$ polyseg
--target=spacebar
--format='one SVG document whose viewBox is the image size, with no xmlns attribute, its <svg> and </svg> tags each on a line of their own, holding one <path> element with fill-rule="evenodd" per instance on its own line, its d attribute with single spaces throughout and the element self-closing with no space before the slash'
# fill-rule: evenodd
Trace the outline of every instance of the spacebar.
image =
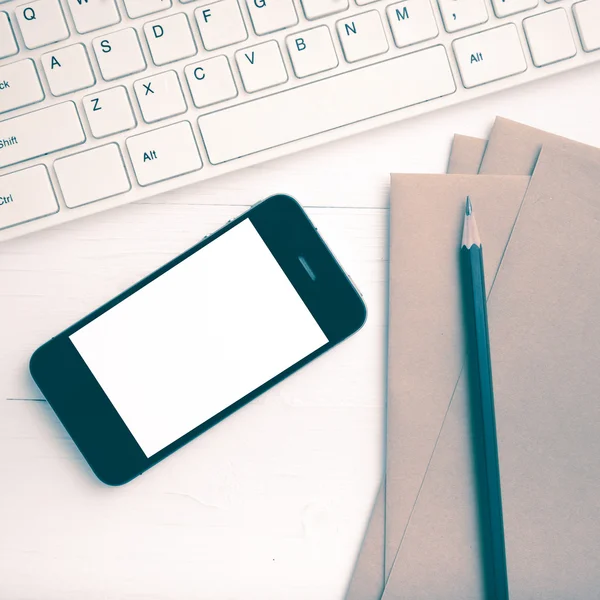
<svg viewBox="0 0 600 600">
<path fill-rule="evenodd" d="M 198 122 L 211 164 L 218 164 L 370 118 L 453 93 L 456 89 L 445 48 L 440 45 L 369 66 L 199 117 Z"/>
</svg>

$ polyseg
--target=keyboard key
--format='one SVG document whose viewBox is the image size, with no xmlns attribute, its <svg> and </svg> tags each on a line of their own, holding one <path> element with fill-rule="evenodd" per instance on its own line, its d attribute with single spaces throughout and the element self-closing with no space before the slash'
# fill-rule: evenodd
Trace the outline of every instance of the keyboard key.
<svg viewBox="0 0 600 600">
<path fill-rule="evenodd" d="M 219 102 L 233 98 L 239 94 L 226 56 L 217 56 L 217 57 L 190 65 L 185 68 L 185 72 L 188 83 L 195 107 L 201 108 Z"/>
<path fill-rule="evenodd" d="M 69 101 L 0 122 L 0 167 L 5 167 L 23 161 L 83 143 L 86 138 L 74 103 Z"/>
<path fill-rule="evenodd" d="M 26 59 L 6 65 L 0 67 L 0 114 L 21 107 L 36 103 L 42 101 L 45 96 L 42 87 L 40 83 L 35 64 L 32 59 Z"/>
<path fill-rule="evenodd" d="M 432 8 L 429 0 L 403 0 L 405 1 L 390 5 L 387 9 L 387 14 L 390 25 L 396 46 L 401 48 L 430 39 L 437 37 L 439 33 Z"/>
<path fill-rule="evenodd" d="M 306 18 L 310 20 L 319 18 L 324 16 L 341 12 L 348 9 L 349 5 L 348 0 L 301 0 L 301 2 Z"/>
<path fill-rule="evenodd" d="M 114 0 L 67 0 L 70 11 L 74 21 L 76 30 L 81 34 L 97 30 L 119 23 L 121 19 L 120 15 Z"/>
<path fill-rule="evenodd" d="M 131 186 L 119 147 L 116 143 L 112 143 L 56 160 L 54 166 L 57 177 L 66 205 L 71 208 L 111 197 L 129 191 Z"/>
<path fill-rule="evenodd" d="M 600 49 L 600 0 L 586 0 L 574 4 L 573 9 L 575 19 L 583 47 L 586 52 L 589 52 Z"/>
<path fill-rule="evenodd" d="M 454 93 L 456 88 L 445 48 L 440 45 L 382 62 L 367 68 L 351 71 L 276 94 L 200 116 L 198 121 L 211 163 L 217 164 L 279 146 L 363 120 Z M 224 131 L 234 131 L 236 135 L 223 135 Z"/>
<path fill-rule="evenodd" d="M 132 28 L 128 28 L 93 39 L 92 43 L 103 78 L 108 81 L 145 70 L 146 64 L 136 31 Z"/>
<path fill-rule="evenodd" d="M 246 0 L 254 29 L 257 35 L 262 35 L 283 29 L 298 24 L 298 17 L 292 0 Z"/>
<path fill-rule="evenodd" d="M 484 0 L 438 0 L 439 5 L 446 31 L 453 32 L 487 22 L 488 15 Z"/>
<path fill-rule="evenodd" d="M 93 137 L 100 138 L 135 128 L 137 124 L 126 88 L 122 86 L 109 89 L 86 96 L 82 101 Z"/>
<path fill-rule="evenodd" d="M 0 11 L 0 59 L 8 57 L 18 53 L 18 48 L 7 12 Z"/>
<path fill-rule="evenodd" d="M 196 9 L 195 16 L 205 50 L 213 50 L 246 40 L 248 36 L 244 22 L 238 5 L 236 0 L 222 0 Z"/>
<path fill-rule="evenodd" d="M 573 57 L 576 53 L 576 49 L 571 32 L 566 11 L 561 8 L 523 20 L 523 25 L 528 43 L 535 66 L 540 67 Z"/>
<path fill-rule="evenodd" d="M 5 175 L 0 175 L 0 230 L 21 223 L 58 212 L 59 208 L 54 193 L 46 168 L 42 164 L 33 167 Z"/>
<path fill-rule="evenodd" d="M 539 5 L 539 0 L 492 0 L 494 11 L 497 17 L 501 18 L 534 8 Z"/>
<path fill-rule="evenodd" d="M 360 14 L 338 22 L 337 28 L 345 58 L 349 62 L 354 62 L 387 52 L 389 48 L 379 13 L 375 10 Z"/>
<path fill-rule="evenodd" d="M 138 182 L 141 186 L 145 186 L 201 169 L 202 163 L 194 136 L 189 122 L 185 121 L 129 138 L 126 143 Z"/>
<path fill-rule="evenodd" d="M 125 7 L 128 15 L 132 19 L 166 10 L 172 6 L 171 0 L 124 0 Z"/>
<path fill-rule="evenodd" d="M 470 88 L 513 75 L 524 72 L 527 66 L 519 38 L 518 32 L 514 24 L 508 24 L 500 27 L 458 39 L 453 42 L 453 47 L 464 86 Z"/>
<path fill-rule="evenodd" d="M 27 48 L 34 49 L 52 43 L 69 38 L 69 33 L 62 10 L 60 5 L 59 0 L 36 0 L 34 1 L 17 7 L 15 11 L 24 41 Z"/>
<path fill-rule="evenodd" d="M 356 4 L 360 6 L 367 5 L 378 1 L 380 0 L 356 0 Z"/>
<path fill-rule="evenodd" d="M 277 42 L 274 40 L 238 51 L 235 56 L 245 89 L 249 93 L 254 92 L 278 85 L 288 80 L 288 75 Z"/>
<path fill-rule="evenodd" d="M 185 58 L 197 55 L 197 50 L 187 16 L 183 12 L 160 20 L 148 23 L 144 26 L 144 30 L 154 64 L 160 66 Z"/>
<path fill-rule="evenodd" d="M 134 82 L 135 91 L 144 120 L 148 123 L 154 122 L 183 113 L 188 109 L 182 92 L 178 77 L 175 71 L 168 71 L 163 73 Z"/>
<path fill-rule="evenodd" d="M 288 50 L 296 76 L 300 78 L 329 70 L 337 67 L 339 63 L 330 32 L 326 26 L 320 26 L 312 29 L 289 36 L 286 40 Z"/>
<path fill-rule="evenodd" d="M 41 60 L 51 92 L 55 97 L 90 87 L 95 84 L 96 80 L 91 67 L 86 49 L 81 43 L 42 55 Z"/>
</svg>

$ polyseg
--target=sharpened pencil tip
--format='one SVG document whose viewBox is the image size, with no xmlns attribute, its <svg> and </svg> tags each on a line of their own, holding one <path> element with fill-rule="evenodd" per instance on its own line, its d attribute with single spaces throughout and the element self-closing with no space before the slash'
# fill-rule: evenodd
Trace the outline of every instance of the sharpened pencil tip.
<svg viewBox="0 0 600 600">
<path fill-rule="evenodd" d="M 475 216 L 473 213 L 473 207 L 469 197 L 467 197 L 466 202 L 463 230 L 462 245 L 468 249 L 475 245 L 481 247 L 481 243 L 479 234 L 475 220 Z"/>
</svg>

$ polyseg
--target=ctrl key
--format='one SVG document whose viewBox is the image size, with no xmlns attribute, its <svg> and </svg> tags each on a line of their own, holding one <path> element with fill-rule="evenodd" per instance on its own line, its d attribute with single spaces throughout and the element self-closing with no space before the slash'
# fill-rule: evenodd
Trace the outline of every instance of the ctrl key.
<svg viewBox="0 0 600 600">
<path fill-rule="evenodd" d="M 46 167 L 42 165 L 38 165 L 23 170 L 0 176 L 0 230 L 22 223 L 58 212 L 59 209 Z"/>
</svg>

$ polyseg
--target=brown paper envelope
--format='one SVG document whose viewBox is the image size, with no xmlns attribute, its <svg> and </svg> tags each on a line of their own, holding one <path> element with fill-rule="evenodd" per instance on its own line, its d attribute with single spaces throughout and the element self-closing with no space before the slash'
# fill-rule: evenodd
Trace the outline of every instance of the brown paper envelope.
<svg viewBox="0 0 600 600">
<path fill-rule="evenodd" d="M 385 489 L 383 483 L 377 494 L 361 547 L 346 594 L 346 600 L 380 600 L 384 585 L 384 549 L 385 527 Z M 457 134 L 454 137 L 448 169 L 448 173 L 459 174 L 477 174 L 488 140 Z"/>
<path fill-rule="evenodd" d="M 478 174 L 479 170 L 487 144 L 487 140 L 473 137 L 456 134 L 454 137 L 449 160 L 447 174 Z"/>
<path fill-rule="evenodd" d="M 490 147 L 481 170 L 490 173 L 502 173 L 512 169 L 518 173 L 531 173 L 543 143 L 556 142 L 572 151 L 577 148 L 585 155 L 591 151 L 590 147 L 555 135 L 499 117 L 494 126 L 490 140 Z M 347 600 L 378 598 L 378 590 L 383 583 L 382 568 L 382 554 L 379 550 L 383 544 L 383 536 L 382 532 L 384 517 L 383 488 L 378 494 L 348 593 Z M 481 147 L 485 144 L 485 140 L 457 135 L 452 150 L 452 155 L 449 165 L 449 171 L 471 171 L 480 158 Z M 411 523 L 411 531 L 417 531 L 419 514 L 427 514 L 426 509 L 415 510 Z M 453 436 L 444 432 L 440 434 L 437 453 L 443 451 L 443 443 L 446 435 Z M 436 472 L 434 468 L 437 463 L 436 457 L 432 461 L 429 478 Z M 424 485 L 424 491 L 428 490 L 430 485 L 436 488 L 436 482 L 431 483 L 427 481 Z M 405 543 L 400 557 L 404 555 L 409 544 Z M 416 591 L 412 596 L 417 597 Z M 425 497 L 422 490 L 421 497 Z M 451 411 L 448 416 L 453 416 Z"/>
<path fill-rule="evenodd" d="M 451 528 L 456 524 L 457 510 L 465 510 L 463 523 L 472 507 L 465 499 L 470 495 L 469 464 L 465 462 L 461 439 L 449 440 L 457 452 L 445 460 L 457 460 L 452 472 L 464 473 L 464 482 L 451 477 L 446 480 L 462 487 L 465 506 L 458 507 L 451 496 L 458 493 L 457 489 L 438 492 L 433 501 L 439 510 L 420 508 L 428 486 L 422 486 L 436 445 L 444 440 L 440 433 L 462 367 L 464 351 L 458 264 L 458 251 L 466 195 L 477 201 L 479 226 L 487 234 L 485 259 L 489 286 L 492 282 L 530 178 L 465 175 L 392 175 L 390 231 L 390 295 L 386 504 L 386 545 L 385 566 L 387 579 L 402 542 L 413 547 L 413 532 L 407 528 L 411 516 L 420 518 L 420 510 L 428 510 L 429 522 L 414 539 L 414 552 L 400 553 L 401 560 L 410 554 L 410 568 L 406 577 L 418 577 L 412 561 L 423 561 L 430 569 L 437 570 L 428 559 L 447 553 L 456 555 L 456 560 L 464 566 L 463 557 L 445 542 L 460 543 L 464 534 L 472 544 L 472 527 Z M 401 563 L 388 582 L 387 597 L 412 597 L 398 595 L 396 571 L 401 585 L 408 584 Z M 466 574 L 457 571 L 458 564 L 448 564 L 448 578 L 455 579 Z M 432 582 L 443 575 L 429 571 L 427 579 Z M 422 583 L 411 580 L 426 593 L 428 589 Z"/>
<path fill-rule="evenodd" d="M 474 470 L 470 415 L 467 390 L 463 389 L 462 385 L 456 389 L 444 420 L 440 435 L 435 444 L 435 450 L 401 544 L 383 596 L 384 600 L 398 599 L 415 600 L 481 600 L 485 598 L 483 573 L 482 546 L 480 542 L 481 529 L 479 525 Z"/>
<path fill-rule="evenodd" d="M 560 291 L 578 289 L 573 293 L 585 311 L 592 312 L 594 303 L 581 298 L 581 285 L 569 286 L 555 273 L 540 276 L 539 268 L 531 266 L 527 276 L 516 272 L 506 259 L 501 272 L 507 270 L 515 288 L 505 293 L 512 307 L 496 311 L 493 307 L 502 289 L 502 275 L 497 279 L 490 303 L 490 321 L 492 332 L 505 519 L 512 598 L 596 598 L 600 568 L 600 501 L 600 412 L 596 398 L 600 378 L 594 372 L 593 361 L 585 361 L 592 375 L 572 378 L 587 390 L 587 396 L 568 380 L 569 369 L 562 363 L 566 354 L 573 362 L 581 360 L 581 351 L 561 347 L 565 332 L 577 341 L 583 329 L 588 333 L 587 318 L 570 308 L 578 303 L 569 301 L 566 306 L 556 307 L 556 294 L 547 294 L 548 281 Z M 477 523 L 473 520 L 474 500 L 458 482 L 463 478 L 456 468 L 458 451 L 462 451 L 464 462 L 472 458 L 468 444 L 466 397 L 460 379 L 427 474 L 383 598 L 481 598 L 483 593 L 477 553 L 468 544 L 469 534 L 476 541 Z M 548 222 L 541 207 L 547 200 L 570 196 L 595 206 L 595 215 L 583 214 L 580 223 L 567 227 L 571 232 L 594 229 L 591 239 L 579 244 L 580 255 L 565 273 L 580 274 L 586 248 L 598 239 L 597 222 L 600 212 L 600 153 L 573 143 L 568 157 L 560 147 L 546 144 L 536 176 L 538 190 L 533 186 L 526 199 L 537 207 L 532 219 L 538 228 L 546 227 Z M 553 239 L 534 242 L 524 208 L 507 254 L 518 263 L 532 243 L 537 249 L 537 258 L 556 272 L 571 242 L 557 244 L 555 258 L 547 255 Z M 585 415 L 562 404 L 548 414 L 548 398 L 562 386 L 565 398 L 588 398 Z M 540 319 L 543 328 L 555 336 L 537 341 L 533 349 L 523 342 L 531 338 L 531 312 Z M 538 311 L 526 281 L 540 277 L 541 296 L 550 307 Z M 596 345 L 583 351 L 584 356 L 597 357 L 600 337 L 595 331 L 584 337 Z M 583 280 L 595 286 L 595 300 L 600 292 L 600 265 Z M 515 332 L 513 304 L 525 314 L 524 332 Z M 541 377 L 532 376 L 531 358 L 550 356 L 536 361 L 546 370 Z M 439 538 L 432 554 L 426 538 L 435 529 Z M 497 356 L 508 357 L 508 367 L 498 376 Z M 520 231 L 527 244 L 516 252 L 513 245 Z M 499 351 L 493 333 L 497 330 L 507 336 Z M 566 313 L 570 317 L 557 333 L 555 324 Z M 559 209 L 556 218 L 564 227 L 570 222 Z M 537 399 L 540 405 L 531 408 L 531 399 Z M 547 381 L 547 372 L 554 374 L 554 380 Z M 495 326 L 496 313 L 503 326 Z M 551 158 L 544 160 L 545 153 L 554 152 Z M 499 395 L 506 395 L 507 401 L 498 401 Z M 540 393 L 539 381 L 547 382 Z M 546 236 L 553 238 L 551 225 Z M 600 264 L 600 250 L 594 262 Z M 520 367 L 521 377 L 514 377 Z M 554 313 L 554 319 L 543 318 Z M 548 367 L 553 357 L 556 364 Z"/>
<path fill-rule="evenodd" d="M 561 147 L 567 149 L 577 147 L 584 153 L 592 150 L 592 147 L 572 140 L 509 120 L 501 117 L 497 117 L 493 126 L 479 172 L 481 174 L 532 175 L 542 146 L 547 143 L 557 144 Z"/>
<path fill-rule="evenodd" d="M 346 594 L 346 600 L 380 600 L 384 585 L 384 548 L 385 526 L 385 490 L 383 482 L 376 497 L 361 547 Z M 487 144 L 487 140 L 458 134 L 454 136 L 448 168 L 448 173 L 459 174 L 477 174 Z"/>
<path fill-rule="evenodd" d="M 569 151 L 561 144 L 545 144 L 490 300 L 489 311 L 507 553 L 511 599 L 580 600 L 600 597 L 600 372 L 598 365 L 600 357 L 600 151 L 584 152 L 578 144 Z"/>
<path fill-rule="evenodd" d="M 379 600 L 383 591 L 384 581 L 385 492 L 383 482 L 375 499 L 373 508 L 367 526 L 361 547 L 346 594 L 346 600 Z M 448 168 L 448 174 L 477 174 L 485 151 L 487 140 L 458 134 L 454 136 Z"/>
<path fill-rule="evenodd" d="M 361 547 L 346 594 L 346 600 L 380 600 L 384 585 L 384 554 L 385 520 L 385 489 L 382 483 L 376 498 Z M 448 168 L 448 173 L 463 174 L 477 174 L 486 146 L 487 140 L 457 134 L 454 138 Z"/>
<path fill-rule="evenodd" d="M 377 495 L 361 547 L 347 591 L 345 600 L 380 600 L 384 587 L 384 550 L 385 528 L 385 488 L 383 482 Z"/>
</svg>

